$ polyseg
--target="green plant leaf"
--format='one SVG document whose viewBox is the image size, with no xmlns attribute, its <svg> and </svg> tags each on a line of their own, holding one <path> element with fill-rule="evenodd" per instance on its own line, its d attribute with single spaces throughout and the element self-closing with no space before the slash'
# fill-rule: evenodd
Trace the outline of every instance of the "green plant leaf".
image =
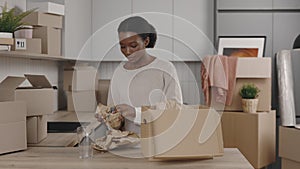
<svg viewBox="0 0 300 169">
<path fill-rule="evenodd" d="M 23 12 L 19 13 L 21 14 L 16 14 L 16 8 L 13 8 L 9 10 L 8 11 L 7 4 L 6 2 L 4 6 L 1 6 L 2 10 L 2 12 L 0 15 L 0 32 L 8 32 L 12 33 L 19 29 L 21 29 L 20 26 L 24 24 L 22 21 L 22 19 L 30 14 L 36 10 L 37 9 L 33 9 Z"/>
<path fill-rule="evenodd" d="M 259 94 L 260 90 L 255 84 L 251 83 L 248 83 L 244 84 L 240 90 L 239 95 L 240 93 L 240 96 L 244 99 L 254 99 L 258 97 L 258 92 Z"/>
</svg>

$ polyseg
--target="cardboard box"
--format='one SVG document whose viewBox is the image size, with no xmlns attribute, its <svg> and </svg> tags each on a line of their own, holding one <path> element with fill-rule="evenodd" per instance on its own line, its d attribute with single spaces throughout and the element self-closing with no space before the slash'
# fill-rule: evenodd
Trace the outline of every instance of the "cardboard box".
<svg viewBox="0 0 300 169">
<path fill-rule="evenodd" d="M 57 28 L 62 29 L 63 25 L 63 16 L 46 13 L 40 12 L 34 12 L 24 18 L 22 21 L 23 22 L 31 25 L 38 26 L 42 26 L 52 28 Z"/>
<path fill-rule="evenodd" d="M 77 66 L 79 67 L 74 67 L 71 69 L 65 69 L 64 72 L 64 90 L 67 91 L 85 91 L 98 90 L 98 80 L 97 69 L 91 66 Z"/>
<path fill-rule="evenodd" d="M 21 84 L 25 81 L 25 77 L 21 77 L 7 76 L 0 84 L 0 100 L 1 102 L 6 101 L 14 101 L 15 99 L 15 89 Z"/>
<path fill-rule="evenodd" d="M 51 2 L 29 2 L 27 6 L 28 9 L 38 8 L 37 10 L 41 12 L 49 13 L 52 14 L 60 15 L 64 15 L 64 5 L 59 4 Z"/>
<path fill-rule="evenodd" d="M 26 116 L 26 106 L 25 102 L 0 102 L 0 113 L 1 117 L 0 128 L 0 133 L 2 136 L 0 140 L 0 154 L 17 151 L 27 149 L 26 132 L 26 120 L 25 122 Z"/>
<path fill-rule="evenodd" d="M 41 115 L 52 114 L 56 111 L 57 111 L 58 101 L 57 89 L 51 85 L 47 78 L 43 75 L 25 75 L 25 76 L 30 83 L 31 83 L 32 87 L 28 87 L 18 88 L 17 89 L 15 93 L 15 99 L 25 101 L 27 104 L 27 116 L 37 116 Z"/>
<path fill-rule="evenodd" d="M 42 52 L 41 43 L 41 39 L 37 38 L 29 39 L 21 39 L 17 38 L 19 39 L 15 39 L 15 42 L 13 46 L 12 45 L 12 50 L 15 51 L 22 51 L 30 53 L 36 53 L 41 54 Z M 26 42 L 23 44 L 21 44 L 21 42 Z"/>
<path fill-rule="evenodd" d="M 295 161 L 283 158 L 282 157 L 281 164 L 281 169 L 299 169 L 300 167 L 300 163 L 299 161 Z"/>
<path fill-rule="evenodd" d="M 169 160 L 178 159 L 195 159 L 210 158 L 223 155 L 223 144 L 221 123 L 218 124 L 219 116 L 215 116 L 208 108 L 202 108 L 198 107 L 194 108 L 175 109 L 174 108 L 165 110 L 166 111 L 148 109 L 142 113 L 141 137 L 142 152 L 145 157 L 151 157 L 155 159 Z"/>
<path fill-rule="evenodd" d="M 57 56 L 61 56 L 61 29 L 51 28 L 53 27 L 35 27 L 33 31 L 33 38 L 39 38 L 41 39 L 42 49 L 42 53 L 45 54 Z"/>
<path fill-rule="evenodd" d="M 105 105 L 107 105 L 108 91 L 109 93 L 110 80 L 106 80 L 102 79 L 100 81 L 99 79 L 98 85 L 99 83 L 98 90 L 98 97 L 97 101 L 99 104 L 99 102 Z"/>
<path fill-rule="evenodd" d="M 67 96 L 67 109 L 68 111 L 85 112 L 93 112 L 93 114 L 96 110 L 97 103 L 96 100 L 96 95 L 95 91 L 68 91 L 66 92 Z"/>
<path fill-rule="evenodd" d="M 295 128 L 279 126 L 279 156 L 282 157 L 282 169 L 296 169 L 300 168 L 300 149 L 299 145 L 300 137 L 300 130 Z"/>
<path fill-rule="evenodd" d="M 276 111 L 269 111 L 271 112 L 256 113 L 230 112 L 224 112 L 222 116 L 222 123 L 224 146 L 226 148 L 238 148 L 240 151 L 250 163 L 254 168 L 261 168 L 275 162 L 276 149 L 275 145 L 276 141 Z"/>
<path fill-rule="evenodd" d="M 27 122 L 26 120 L 27 128 L 27 143 L 35 144 L 38 143 L 47 137 L 47 115 L 43 115 L 45 116 L 41 116 L 27 117 Z"/>
<path fill-rule="evenodd" d="M 14 39 L 12 38 L 0 38 L 0 44 L 3 45 L 13 45 L 14 43 Z"/>
<path fill-rule="evenodd" d="M 259 100 L 257 110 L 259 112 L 271 111 L 271 82 L 272 84 L 271 78 L 239 78 L 237 79 L 236 80 L 236 86 L 234 91 L 233 94 L 232 104 L 229 106 L 225 106 L 224 110 L 227 111 L 243 111 L 242 106 L 241 99 L 242 99 L 239 93 L 240 90 L 242 86 L 246 83 L 254 83 L 260 90 L 260 92 L 258 98 Z"/>
<path fill-rule="evenodd" d="M 239 91 L 242 86 L 246 83 L 253 83 L 260 89 L 259 98 L 258 96 L 259 101 L 257 111 L 265 112 L 266 111 L 271 111 L 271 90 L 272 86 L 271 75 L 271 58 L 239 58 L 238 61 L 237 65 L 236 80 L 236 84 L 235 89 L 233 93 L 233 97 L 232 104 L 229 106 L 226 105 L 224 109 L 226 111 L 242 111 L 241 96 L 239 95 Z M 255 65 L 255 68 L 253 68 L 253 65 Z"/>
</svg>

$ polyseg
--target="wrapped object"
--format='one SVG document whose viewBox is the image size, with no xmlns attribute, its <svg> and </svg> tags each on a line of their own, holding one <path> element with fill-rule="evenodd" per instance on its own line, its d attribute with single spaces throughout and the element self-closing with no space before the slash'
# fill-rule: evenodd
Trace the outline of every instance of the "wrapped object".
<svg viewBox="0 0 300 169">
<path fill-rule="evenodd" d="M 278 52 L 276 56 L 277 64 L 278 85 L 279 93 L 278 91 L 279 97 L 279 108 L 281 116 L 281 120 L 282 126 L 295 126 L 296 122 L 295 117 L 295 108 L 294 95 L 293 78 L 292 65 L 292 61 L 291 54 L 289 50 L 285 50 Z"/>
<path fill-rule="evenodd" d="M 135 146 L 139 144 L 140 143 L 140 139 L 137 135 L 132 132 L 128 131 L 113 130 L 109 130 L 106 136 L 96 139 L 94 147 L 99 150 L 105 150 L 103 151 L 112 150 L 119 147 L 131 146 Z"/>
</svg>

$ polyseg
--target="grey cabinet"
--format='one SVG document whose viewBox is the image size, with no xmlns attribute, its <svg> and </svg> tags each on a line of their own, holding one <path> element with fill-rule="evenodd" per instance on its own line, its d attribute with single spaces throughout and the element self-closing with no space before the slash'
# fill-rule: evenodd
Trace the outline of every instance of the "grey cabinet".
<svg viewBox="0 0 300 169">
<path fill-rule="evenodd" d="M 267 38 L 266 45 L 265 56 L 271 57 L 273 55 L 272 44 L 273 40 L 272 33 L 272 14 L 270 13 L 255 12 L 255 13 L 234 12 L 232 13 L 218 13 L 217 25 L 216 27 L 217 37 L 220 36 L 266 36 Z"/>
<path fill-rule="evenodd" d="M 119 43 L 117 29 L 120 22 L 132 13 L 132 9 L 131 0 L 108 0 L 110 1 L 104 0 L 92 0 L 92 34 L 91 38 L 92 46 L 92 58 L 99 61 L 119 61 L 124 59 L 124 57 L 121 53 L 119 47 Z"/>
<path fill-rule="evenodd" d="M 289 10 L 296 9 L 300 9 L 300 1 L 298 0 L 273 0 L 273 8 L 276 9 L 285 9 Z"/>
<path fill-rule="evenodd" d="M 91 46 L 85 44 L 89 42 L 90 35 L 92 30 L 91 25 L 91 0 L 84 0 L 86 1 L 78 0 L 64 0 L 65 10 L 64 22 L 64 26 L 62 34 L 62 54 L 68 58 L 76 58 L 80 60 L 87 60 L 91 59 Z"/>
<path fill-rule="evenodd" d="M 118 39 L 116 31 L 119 23 L 130 15 L 138 15 L 147 19 L 156 29 L 158 33 L 158 38 L 157 43 L 154 49 L 146 49 L 153 55 L 166 59 L 176 61 L 192 61 L 199 60 L 199 54 L 204 55 L 213 53 L 214 49 L 212 41 L 213 37 L 214 9 L 213 11 L 214 2 L 210 0 L 189 0 L 185 1 L 179 0 L 156 0 L 152 1 L 144 0 L 122 0 L 124 1 L 114 0 L 110 1 L 104 0 L 92 0 L 93 4 L 92 5 L 93 10 L 92 19 L 92 32 L 94 33 L 92 37 L 92 58 L 99 60 L 99 58 L 108 61 L 117 61 L 124 60 L 123 56 L 120 52 L 118 44 Z"/>
<path fill-rule="evenodd" d="M 148 49 L 149 53 L 156 56 L 157 57 L 165 59 L 172 60 L 173 58 L 173 37 L 172 39 L 173 32 L 173 15 L 172 17 L 173 11 L 173 1 L 171 0 L 150 0 L 152 1 L 146 0 L 132 0 L 132 11 L 133 15 L 138 15 L 143 17 L 148 20 L 150 24 L 151 24 L 155 27 L 158 34 L 158 36 L 155 48 L 152 49 Z"/>
<path fill-rule="evenodd" d="M 213 36 L 214 14 L 212 9 L 214 5 L 213 1 L 207 0 L 203 1 L 195 0 L 181 1 L 183 0 L 174 0 L 174 60 L 178 60 L 191 61 L 199 60 L 206 55 L 210 55 L 214 53 Z M 190 10 L 195 9 L 197 10 Z"/>
<path fill-rule="evenodd" d="M 300 34 L 300 11 L 298 12 L 287 12 L 283 13 L 283 12 L 278 13 L 274 13 L 274 18 L 273 35 L 274 39 L 273 44 L 273 48 L 274 52 L 276 52 L 282 50 L 287 50 L 292 49 L 295 38 Z"/>
<path fill-rule="evenodd" d="M 272 9 L 272 0 L 217 0 L 217 9 L 222 10 L 247 10 L 268 9 Z"/>
</svg>

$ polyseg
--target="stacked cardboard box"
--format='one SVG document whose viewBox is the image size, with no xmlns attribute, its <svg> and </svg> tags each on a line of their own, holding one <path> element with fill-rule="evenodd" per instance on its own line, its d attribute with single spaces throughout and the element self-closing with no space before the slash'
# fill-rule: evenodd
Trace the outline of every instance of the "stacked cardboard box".
<svg viewBox="0 0 300 169">
<path fill-rule="evenodd" d="M 96 93 L 98 84 L 97 69 L 91 66 L 72 66 L 74 67 L 65 68 L 64 73 L 64 91 L 66 92 L 67 98 L 67 110 L 69 111 L 84 112 L 95 112 L 96 104 Z"/>
<path fill-rule="evenodd" d="M 21 51 L 31 53 L 36 53 L 40 54 L 42 53 L 41 44 L 41 39 L 37 38 L 15 38 L 14 41 L 14 45 L 12 46 L 12 50 L 15 51 Z"/>
<path fill-rule="evenodd" d="M 61 31 L 63 24 L 63 16 L 59 15 L 56 15 L 48 13 L 39 12 L 35 12 L 23 18 L 23 22 L 30 24 L 34 26 L 33 34 L 33 38 L 40 38 L 41 40 L 42 46 L 42 53 L 51 55 L 60 56 L 61 54 Z"/>
<path fill-rule="evenodd" d="M 282 169 L 299 169 L 300 167 L 300 150 L 299 146 L 300 134 L 300 130 L 295 128 L 279 126 L 279 155 L 282 159 Z"/>
<path fill-rule="evenodd" d="M 276 134 L 275 130 L 276 112 L 271 110 L 271 58 L 239 58 L 237 66 L 236 83 L 232 104 L 229 106 L 225 106 L 223 115 L 222 116 L 222 121 L 224 145 L 225 148 L 238 148 L 254 168 L 261 168 L 267 166 L 275 161 L 275 138 Z M 258 108 L 257 113 L 254 114 L 244 113 L 241 104 L 241 98 L 239 95 L 239 90 L 244 83 L 254 83 L 260 90 Z"/>
<path fill-rule="evenodd" d="M 0 50 L 5 51 L 10 51 L 11 49 L 11 47 L 14 43 L 13 38 L 9 37 L 5 38 L 0 38 Z"/>
<path fill-rule="evenodd" d="M 32 87 L 27 87 L 17 88 L 15 95 L 15 100 L 25 101 L 27 104 L 27 142 L 32 144 L 38 143 L 47 137 L 47 114 L 53 114 L 57 109 L 58 96 L 56 87 L 53 87 L 48 80 L 44 75 L 31 75 L 27 74 L 25 76 L 30 83 L 31 83 Z"/>
<path fill-rule="evenodd" d="M 14 101 L 15 88 L 19 86 L 25 79 L 24 77 L 13 77 L 9 76 L 0 83 L 0 117 L 1 115 L 0 122 L 0 135 L 2 136 L 0 140 L 0 154 L 17 151 L 27 149 L 26 132 L 26 103 L 22 101 Z"/>
</svg>

